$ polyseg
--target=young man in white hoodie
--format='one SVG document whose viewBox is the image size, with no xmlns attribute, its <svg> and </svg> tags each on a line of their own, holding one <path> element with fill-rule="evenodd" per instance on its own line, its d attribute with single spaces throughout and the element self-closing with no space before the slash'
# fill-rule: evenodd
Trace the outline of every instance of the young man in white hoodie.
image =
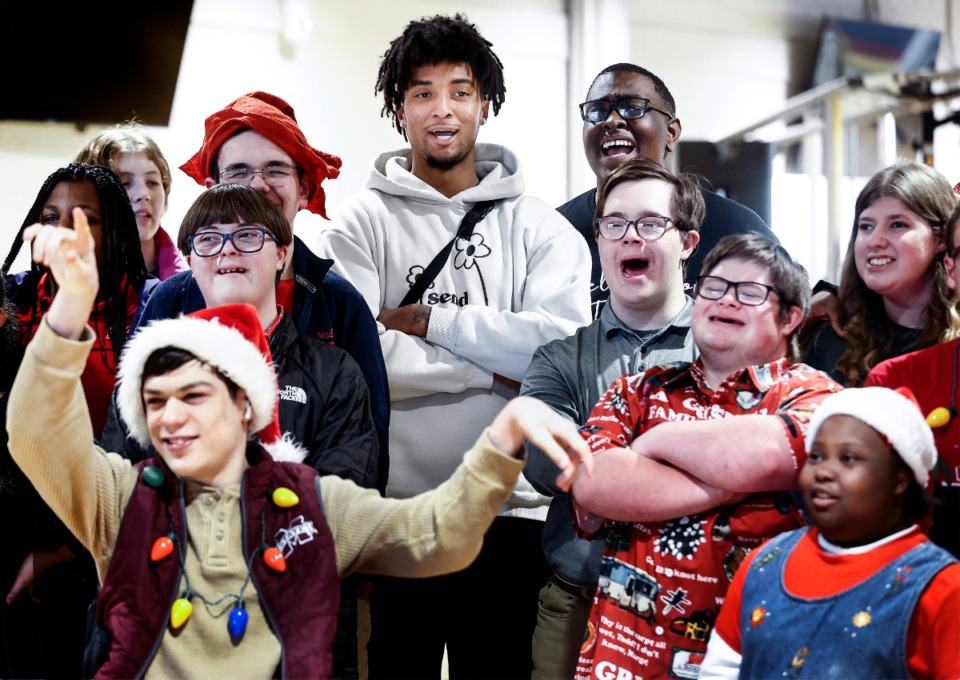
<svg viewBox="0 0 960 680">
<path fill-rule="evenodd" d="M 584 240 L 551 206 L 523 194 L 524 183 L 517 159 L 507 148 L 475 141 L 492 108 L 496 116 L 504 99 L 502 64 L 473 24 L 460 15 L 412 21 L 383 55 L 377 85 L 384 95 L 384 111 L 411 146 L 376 158 L 366 189 L 338 206 L 318 248 L 361 291 L 378 320 L 391 393 L 390 472 L 386 495 L 404 498 L 438 486 L 455 470 L 463 449 L 516 391 L 537 346 L 567 336 L 589 321 L 590 256 Z M 500 512 L 474 565 L 459 574 L 417 581 L 386 579 L 375 583 L 371 603 L 370 678 L 439 677 L 445 645 L 451 677 L 517 678 L 530 676 L 530 642 L 537 612 L 538 591 L 549 572 L 539 544 L 548 501 L 523 480 Z M 426 289 L 404 299 L 432 260 L 452 241 L 452 247 Z M 470 235 L 457 233 L 463 219 L 472 209 L 492 201 Z M 471 612 L 471 602 L 505 615 L 495 628 Z"/>
</svg>

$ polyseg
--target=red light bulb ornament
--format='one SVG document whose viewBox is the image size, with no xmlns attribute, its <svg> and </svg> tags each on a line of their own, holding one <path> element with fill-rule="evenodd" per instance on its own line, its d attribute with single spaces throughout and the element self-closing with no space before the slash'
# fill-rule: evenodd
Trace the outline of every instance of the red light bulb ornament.
<svg viewBox="0 0 960 680">
<path fill-rule="evenodd" d="M 155 563 L 164 560 L 172 554 L 174 547 L 174 543 L 170 535 L 157 538 L 151 549 L 150 557 L 151 561 Z"/>
<path fill-rule="evenodd" d="M 277 547 L 269 547 L 264 551 L 263 560 L 267 567 L 277 572 L 282 573 L 286 571 L 286 562 L 283 554 Z"/>
</svg>

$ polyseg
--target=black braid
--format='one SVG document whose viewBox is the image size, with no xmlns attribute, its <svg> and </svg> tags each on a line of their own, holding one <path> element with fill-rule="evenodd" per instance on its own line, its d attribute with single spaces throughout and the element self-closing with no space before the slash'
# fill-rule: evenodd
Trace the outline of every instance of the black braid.
<svg viewBox="0 0 960 680">
<path fill-rule="evenodd" d="M 482 98 L 491 102 L 495 117 L 506 97 L 502 63 L 492 49 L 492 43 L 481 36 L 475 25 L 469 22 L 465 15 L 459 13 L 452 17 L 437 15 L 410 22 L 400 36 L 393 40 L 382 58 L 375 90 L 377 94 L 383 91 L 384 101 L 381 117 L 393 117 L 395 127 L 406 139 L 406 133 L 396 115 L 397 109 L 402 105 L 405 92 L 411 85 L 413 72 L 421 66 L 446 62 L 468 64 L 477 83 Z"/>
<path fill-rule="evenodd" d="M 115 360 L 119 360 L 127 335 L 126 302 L 131 289 L 141 292 L 148 275 L 142 254 L 135 215 L 126 191 L 116 174 L 108 168 L 80 163 L 72 163 L 48 175 L 21 227 L 2 266 L 2 275 L 6 277 L 22 246 L 22 234 L 27 227 L 40 221 L 41 213 L 55 187 L 62 182 L 92 181 L 95 185 L 100 202 L 102 226 L 102 259 L 97 262 L 101 286 L 96 301 L 104 303 L 104 313 Z M 21 337 L 31 337 L 40 317 L 37 308 L 37 291 L 35 287 L 18 292 L 17 306 L 21 310 L 30 310 L 30 316 L 21 329 Z M 31 261 L 31 270 L 36 281 L 48 270 L 44 267 Z M 95 309 L 90 318 L 94 318 L 100 313 Z M 105 365 L 110 365 L 104 355 Z"/>
</svg>

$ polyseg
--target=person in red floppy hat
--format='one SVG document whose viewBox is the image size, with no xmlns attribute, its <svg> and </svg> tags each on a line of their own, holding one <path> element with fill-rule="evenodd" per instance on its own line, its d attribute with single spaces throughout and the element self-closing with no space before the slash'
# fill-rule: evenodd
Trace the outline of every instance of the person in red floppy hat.
<svg viewBox="0 0 960 680">
<path fill-rule="evenodd" d="M 256 91 L 241 96 L 207 117 L 201 147 L 180 169 L 206 188 L 221 183 L 245 183 L 264 195 L 281 210 L 292 227 L 299 210 L 307 210 L 326 218 L 324 182 L 338 177 L 341 159 L 310 146 L 297 120 L 293 107 L 285 100 L 268 92 Z M 368 385 L 370 409 L 376 429 L 378 448 L 376 487 L 385 493 L 389 469 L 390 392 L 377 324 L 359 290 L 346 278 L 332 270 L 334 260 L 316 256 L 300 238 L 294 236 L 277 287 L 277 302 L 290 315 L 299 333 L 328 342 L 348 352 L 358 364 Z M 194 276 L 186 272 L 157 287 L 144 310 L 142 321 L 166 318 L 205 307 L 205 301 Z M 341 625 L 337 648 L 337 678 L 350 678 L 359 674 L 357 636 Z M 188 259 L 192 256 L 189 244 L 180 239 L 181 254 Z M 356 609 L 345 590 L 344 609 Z"/>
<path fill-rule="evenodd" d="M 13 458 L 47 502 L 95 558 L 101 582 L 88 672 L 98 677 L 173 677 L 330 678 L 340 577 L 360 571 L 415 578 L 464 569 L 478 554 L 484 534 L 521 474 L 525 438 L 545 450 L 561 469 L 560 485 L 568 486 L 582 461 L 590 470 L 589 454 L 574 426 L 537 399 L 522 397 L 510 401 L 483 431 L 446 484 L 412 499 L 396 500 L 292 461 L 297 444 L 280 435 L 276 420 L 277 384 L 257 309 L 247 304 L 221 306 L 145 325 L 128 343 L 120 363 L 118 396 L 121 412 L 134 436 L 151 442 L 160 455 L 135 465 L 96 446 L 79 378 L 93 341 L 88 319 L 99 285 L 93 239 L 81 209 L 74 209 L 75 230 L 38 224 L 24 230 L 35 260 L 50 268 L 59 289 L 29 346 L 9 398 L 9 447 Z"/>
<path fill-rule="evenodd" d="M 309 144 L 297 121 L 293 107 L 280 97 L 261 91 L 246 93 L 206 118 L 202 146 L 180 169 L 200 184 L 209 187 L 222 183 L 245 183 L 264 195 L 281 210 L 291 225 L 301 209 L 326 217 L 324 181 L 337 178 L 342 160 Z M 343 348 L 356 360 L 367 382 L 380 451 L 377 487 L 384 491 L 388 472 L 389 390 L 376 322 L 361 294 L 348 280 L 331 270 L 334 261 L 316 256 L 300 238 L 294 236 L 277 288 L 277 301 L 294 320 L 299 332 Z M 206 302 L 191 273 L 183 272 L 162 283 L 151 296 L 141 317 L 141 324 L 203 308 Z M 190 246 L 181 240 L 180 251 L 185 258 L 191 257 Z"/>
</svg>

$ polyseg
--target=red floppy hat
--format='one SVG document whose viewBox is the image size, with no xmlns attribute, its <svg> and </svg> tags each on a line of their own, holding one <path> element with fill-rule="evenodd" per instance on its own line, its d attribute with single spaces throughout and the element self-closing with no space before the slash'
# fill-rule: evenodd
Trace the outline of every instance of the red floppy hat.
<svg viewBox="0 0 960 680">
<path fill-rule="evenodd" d="M 309 145 L 296 120 L 293 108 L 284 100 L 268 93 L 257 91 L 242 96 L 230 103 L 223 109 L 208 116 L 205 122 L 205 134 L 201 149 L 179 168 L 201 185 L 212 175 L 211 170 L 218 152 L 225 141 L 244 129 L 252 129 L 267 138 L 291 156 L 309 180 L 311 189 L 307 210 L 326 218 L 325 205 L 325 193 L 321 186 L 324 179 L 335 179 L 339 174 L 342 161 L 339 157 L 318 150 Z"/>
</svg>

